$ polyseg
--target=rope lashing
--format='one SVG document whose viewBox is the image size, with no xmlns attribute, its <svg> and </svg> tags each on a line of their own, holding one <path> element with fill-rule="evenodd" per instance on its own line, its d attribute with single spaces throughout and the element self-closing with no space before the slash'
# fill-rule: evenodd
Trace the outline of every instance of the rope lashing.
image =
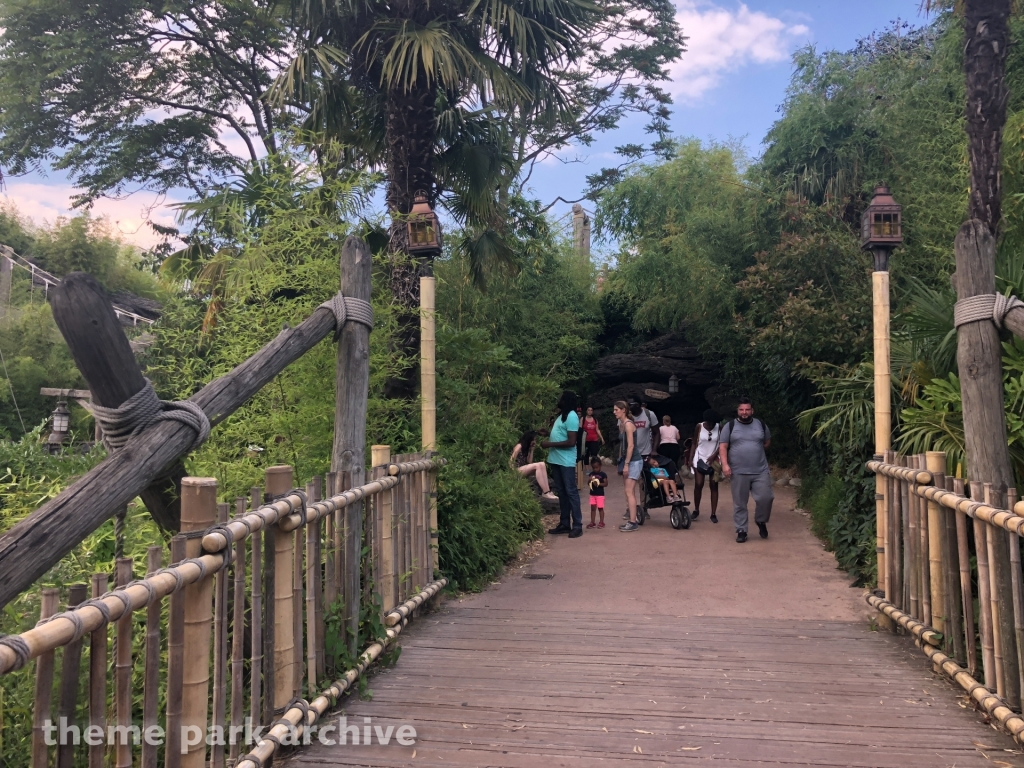
<svg viewBox="0 0 1024 768">
<path fill-rule="evenodd" d="M 31 652 L 27 643 L 18 635 L 0 635 L 0 645 L 8 648 L 14 652 L 16 661 L 9 671 L 17 671 L 23 668 L 27 664 Z"/>
<path fill-rule="evenodd" d="M 373 330 L 374 319 L 372 307 L 369 302 L 357 298 L 343 296 L 340 292 L 330 299 L 322 303 L 319 307 L 330 309 L 335 317 L 335 338 L 339 335 L 346 321 L 358 322 Z"/>
<path fill-rule="evenodd" d="M 143 388 L 117 408 L 109 408 L 97 405 L 92 406 L 95 417 L 99 422 L 103 433 L 103 441 L 109 451 L 114 452 L 123 447 L 129 439 L 155 423 L 162 421 L 177 421 L 193 429 L 196 434 L 191 449 L 198 448 L 210 434 L 210 421 L 199 405 L 188 400 L 172 402 L 159 400 L 148 378 Z"/>
<path fill-rule="evenodd" d="M 1006 296 L 1002 294 L 983 294 L 959 300 L 954 307 L 954 323 L 956 328 L 969 323 L 990 320 L 994 322 L 997 328 L 1002 328 L 1006 315 L 1012 310 L 1019 307 L 1024 307 L 1024 302 L 1015 296 Z"/>
</svg>

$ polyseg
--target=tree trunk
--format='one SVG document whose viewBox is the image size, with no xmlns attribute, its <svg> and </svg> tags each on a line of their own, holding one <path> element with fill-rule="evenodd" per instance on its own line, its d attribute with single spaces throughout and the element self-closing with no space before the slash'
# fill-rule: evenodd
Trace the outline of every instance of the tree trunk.
<svg viewBox="0 0 1024 768">
<path fill-rule="evenodd" d="M 971 177 L 969 212 L 971 219 L 962 226 L 955 240 L 957 300 L 995 292 L 995 243 L 1001 212 L 1001 134 L 1006 118 L 1007 90 L 1005 83 L 1005 62 L 1009 42 L 1008 21 L 1011 0 L 964 0 L 965 45 L 964 58 L 967 97 L 966 110 Z M 991 483 L 993 499 L 1004 501 L 1013 476 L 1008 453 L 999 332 L 991 322 L 973 322 L 958 328 L 958 363 L 960 374 L 968 474 L 973 483 Z M 1021 693 L 1017 664 L 1016 639 L 1010 610 L 1000 611 L 998 625 L 993 627 L 1001 642 L 1006 698 L 1012 708 L 1019 707 Z M 998 604 L 1009 607 L 1013 604 L 1011 568 L 1007 546 L 993 547 L 992 576 Z"/>
<path fill-rule="evenodd" d="M 969 218 L 982 221 L 994 235 L 1001 216 L 1001 135 L 1005 123 L 1008 92 L 1005 82 L 1005 64 L 1009 39 L 1008 21 L 1011 0 L 966 0 L 964 10 L 965 40 L 964 57 L 967 97 L 966 111 L 970 166 Z"/>
<path fill-rule="evenodd" d="M 385 396 L 412 400 L 417 391 L 420 333 L 419 302 L 419 277 L 432 275 L 432 265 L 430 261 L 408 257 L 408 242 L 404 216 L 410 212 L 417 192 L 425 193 L 433 207 L 436 199 L 433 159 L 437 132 L 435 115 L 436 85 L 427 83 L 425 74 L 421 72 L 413 90 L 395 89 L 388 94 L 386 136 L 388 157 L 386 200 L 391 217 L 390 248 L 393 255 L 390 270 L 390 288 L 398 308 L 397 327 L 393 352 L 407 362 L 407 366 L 385 383 Z"/>
</svg>

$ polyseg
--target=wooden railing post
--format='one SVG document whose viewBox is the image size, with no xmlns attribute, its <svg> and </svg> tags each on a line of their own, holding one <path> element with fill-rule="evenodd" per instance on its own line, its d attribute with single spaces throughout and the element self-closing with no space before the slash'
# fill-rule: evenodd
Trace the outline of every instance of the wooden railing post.
<svg viewBox="0 0 1024 768">
<path fill-rule="evenodd" d="M 203 768 L 206 756 L 205 740 L 210 706 L 210 658 L 214 578 L 209 576 L 184 588 L 184 646 L 187 651 L 183 662 L 181 732 L 183 737 L 181 768 Z M 198 557 L 201 553 L 201 537 L 188 535 L 200 533 L 215 524 L 217 516 L 217 481 L 213 478 L 187 477 L 182 480 L 181 513 L 182 533 L 186 535 L 186 558 Z M 197 728 L 199 739 L 196 744 Z"/>
<path fill-rule="evenodd" d="M 39 655 L 36 660 L 36 666 L 32 737 L 30 761 L 31 768 L 47 768 L 49 761 L 44 728 L 51 719 L 51 710 L 54 664 L 54 651 L 49 651 Z M 42 592 L 40 614 L 40 620 L 48 618 L 57 612 L 59 600 L 59 591 L 54 588 L 44 588 Z"/>
<path fill-rule="evenodd" d="M 275 526 L 272 538 L 274 542 L 273 621 L 273 688 L 266 693 L 271 698 L 275 714 L 283 710 L 294 694 L 295 679 L 294 594 L 294 535 Z M 287 465 L 278 465 L 266 469 L 266 494 L 272 498 L 283 495 L 293 488 L 293 469 Z M 265 643 L 270 639 L 264 638 Z"/>
<path fill-rule="evenodd" d="M 185 598 L 183 589 L 169 595 L 167 642 L 168 656 L 165 712 L 166 716 L 166 739 L 164 768 L 179 768 L 182 762 L 181 747 L 181 732 L 183 697 L 184 638 Z M 186 538 L 183 534 L 172 538 L 170 545 L 170 563 L 175 564 L 186 558 Z"/>
<path fill-rule="evenodd" d="M 235 543 L 233 570 L 234 579 L 233 594 L 233 602 L 231 660 L 231 698 L 230 725 L 235 728 L 243 724 L 244 690 L 244 655 L 245 621 L 246 549 L 246 543 L 244 539 Z M 230 743 L 228 759 L 233 766 L 240 752 L 240 743 L 237 739 Z M 246 499 L 240 496 L 236 501 L 236 516 L 243 516 L 246 511 Z M 254 670 L 252 677 L 253 688 L 258 689 L 256 682 L 258 675 Z"/>
<path fill-rule="evenodd" d="M 365 438 L 369 375 L 369 328 L 357 322 L 348 322 L 339 330 L 337 351 L 335 428 L 331 469 L 343 474 L 352 487 L 362 486 L 365 475 Z M 362 524 L 362 504 L 356 503 L 346 507 L 345 544 L 345 614 L 350 653 L 357 654 L 360 590 L 360 553 L 363 539 Z M 342 249 L 340 264 L 340 291 L 342 295 L 369 302 L 372 289 L 372 255 L 367 244 L 357 237 L 348 237 Z"/>
<path fill-rule="evenodd" d="M 97 727 L 106 735 L 108 627 L 105 625 L 90 634 L 89 712 L 89 725 Z M 89 768 L 103 768 L 106 749 L 104 738 L 101 744 L 89 745 Z M 92 575 L 91 598 L 99 597 L 107 591 L 108 575 L 104 573 Z"/>
<path fill-rule="evenodd" d="M 211 726 L 216 734 L 218 729 L 223 732 L 226 716 L 227 676 L 227 630 L 228 626 L 227 613 L 229 577 L 229 569 L 225 567 L 214 576 L 213 671 L 213 682 Z M 225 768 L 225 739 L 217 738 L 211 748 L 210 768 Z M 230 508 L 227 503 L 219 503 L 217 507 L 217 523 L 227 523 Z"/>
<path fill-rule="evenodd" d="M 127 613 L 116 622 L 115 639 L 115 709 L 117 725 L 123 729 L 117 736 L 115 768 L 131 768 L 133 745 L 127 730 L 132 726 L 132 673 L 133 669 L 132 642 L 133 616 Z M 119 587 L 124 586 L 134 579 L 132 558 L 119 558 L 116 562 L 116 582 Z"/>
<path fill-rule="evenodd" d="M 79 676 L 82 645 L 82 640 L 80 639 L 65 646 L 63 650 L 58 718 L 63 718 L 70 725 L 75 724 L 78 697 L 80 686 Z M 76 747 L 71 739 L 58 745 L 57 768 L 73 768 Z M 70 585 L 67 608 L 70 609 L 85 601 L 88 591 L 88 586 L 84 583 Z"/>
<path fill-rule="evenodd" d="M 938 503 L 934 501 L 927 501 L 928 525 L 928 552 L 932 615 L 931 626 L 941 633 L 946 633 L 946 589 L 943 558 L 945 546 L 945 522 Z M 946 459 L 944 452 L 929 451 L 926 455 L 926 469 L 936 475 L 944 475 Z"/>
<path fill-rule="evenodd" d="M 422 446 L 424 453 L 428 455 L 437 450 L 436 429 L 436 279 L 432 276 L 420 278 L 421 322 L 421 400 Z M 430 470 L 427 476 L 430 533 L 429 537 L 431 561 L 427 573 L 427 580 L 432 582 L 433 570 L 438 566 L 436 488 L 436 474 L 434 470 Z"/>
<path fill-rule="evenodd" d="M 160 623 L 161 617 L 161 602 L 154 599 L 147 608 L 146 619 L 144 678 L 143 733 L 149 728 L 158 725 L 160 675 L 161 637 Z M 141 768 L 157 768 L 157 744 L 150 739 L 143 739 Z M 148 547 L 147 562 L 147 576 L 150 576 L 162 567 L 163 557 L 163 548 L 159 546 Z"/>
<path fill-rule="evenodd" d="M 374 502 L 379 510 L 378 516 L 380 523 L 380 552 L 373 553 L 380 558 L 377 569 L 380 574 L 380 582 L 377 586 L 382 602 L 382 608 L 385 614 L 396 605 L 397 594 L 396 581 L 396 547 L 394 511 L 394 491 L 390 489 L 377 495 Z M 385 468 L 391 460 L 390 445 L 372 445 L 371 450 L 371 464 L 373 468 L 371 479 L 375 480 L 385 476 Z"/>
</svg>

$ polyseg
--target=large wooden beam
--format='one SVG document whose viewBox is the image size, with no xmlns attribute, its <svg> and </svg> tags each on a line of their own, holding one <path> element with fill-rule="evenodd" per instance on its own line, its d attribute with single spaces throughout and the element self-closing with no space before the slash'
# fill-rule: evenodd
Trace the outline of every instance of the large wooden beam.
<svg viewBox="0 0 1024 768">
<path fill-rule="evenodd" d="M 8 603 L 47 571 L 118 510 L 141 493 L 172 464 L 190 451 L 195 437 L 192 429 L 178 422 L 164 420 L 132 439 L 122 448 L 0 537 L 0 607 Z M 283 330 L 276 338 L 231 372 L 211 382 L 190 399 L 201 407 L 214 425 L 224 420 L 286 367 L 334 331 L 336 318 L 328 308 L 319 308 L 296 328 Z"/>
<path fill-rule="evenodd" d="M 365 438 L 369 375 L 369 328 L 359 323 L 346 323 L 339 336 L 337 349 L 335 426 L 331 470 L 347 478 L 350 487 L 359 487 L 365 482 Z M 350 652 L 357 654 L 360 593 L 360 554 L 362 546 L 362 503 L 357 503 L 345 508 L 345 572 L 342 583 Z M 372 254 L 365 242 L 350 236 L 344 244 L 341 256 L 340 281 L 342 295 L 370 302 L 372 289 Z"/>
</svg>

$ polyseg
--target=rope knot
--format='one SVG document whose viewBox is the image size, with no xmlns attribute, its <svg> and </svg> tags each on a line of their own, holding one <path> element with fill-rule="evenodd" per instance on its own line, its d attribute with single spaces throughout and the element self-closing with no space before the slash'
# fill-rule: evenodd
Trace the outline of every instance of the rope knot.
<svg viewBox="0 0 1024 768">
<path fill-rule="evenodd" d="M 963 325 L 975 322 L 990 320 L 999 328 L 1003 328 L 1005 317 L 1012 310 L 1024 306 L 1024 302 L 1015 296 L 1008 296 L 998 294 L 982 294 L 957 301 L 954 307 L 954 325 L 958 328 Z"/>
<path fill-rule="evenodd" d="M 160 400 L 154 390 L 150 381 L 146 379 L 145 387 L 115 409 L 96 405 L 92 406 L 95 418 L 99 421 L 102 431 L 104 444 L 110 452 L 117 452 L 133 437 L 159 421 L 176 421 L 190 427 L 196 434 L 191 450 L 200 446 L 209 436 L 211 426 L 208 418 L 199 405 L 189 400 L 172 402 Z"/>
<path fill-rule="evenodd" d="M 349 321 L 360 323 L 372 330 L 374 321 L 373 311 L 370 303 L 364 300 L 352 297 L 347 297 L 339 293 L 323 303 L 318 308 L 326 308 L 331 310 L 335 317 L 335 339 L 339 336 L 345 323 Z"/>
</svg>

